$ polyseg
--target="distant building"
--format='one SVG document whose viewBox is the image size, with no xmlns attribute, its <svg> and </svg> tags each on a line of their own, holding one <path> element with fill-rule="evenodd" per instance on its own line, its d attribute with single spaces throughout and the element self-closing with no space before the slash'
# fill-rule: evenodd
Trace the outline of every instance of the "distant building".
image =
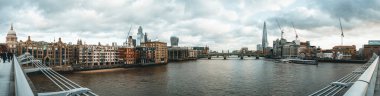
<svg viewBox="0 0 380 96">
<path fill-rule="evenodd" d="M 132 36 L 129 36 L 128 38 L 127 47 L 134 47 L 135 46 L 134 41 L 136 40 L 133 40 Z"/>
<path fill-rule="evenodd" d="M 136 47 L 137 46 L 137 42 L 136 39 L 132 39 L 132 43 L 133 47 Z"/>
<path fill-rule="evenodd" d="M 137 53 L 136 64 L 144 65 L 148 65 L 155 64 L 155 51 L 156 49 L 152 47 L 145 47 L 141 46 L 143 47 L 135 47 L 136 53 Z"/>
<path fill-rule="evenodd" d="M 298 56 L 298 51 L 299 45 L 295 44 L 297 43 L 292 42 L 288 42 L 286 43 L 281 47 L 283 47 L 282 52 L 282 57 L 285 58 L 294 58 Z"/>
<path fill-rule="evenodd" d="M 140 46 L 142 42 L 143 43 L 145 42 L 144 39 L 145 41 L 144 36 L 143 30 L 141 26 L 139 26 L 136 40 L 136 46 Z"/>
<path fill-rule="evenodd" d="M 273 44 L 272 57 L 277 58 L 294 58 L 309 59 L 313 59 L 317 57 L 316 55 L 318 52 L 317 53 L 317 49 L 315 46 L 311 46 L 309 41 L 303 42 L 298 41 L 300 40 L 294 40 L 291 42 L 287 42 L 287 40 L 285 39 L 280 39 L 282 40 L 277 39 L 277 40 L 273 42 Z"/>
<path fill-rule="evenodd" d="M 363 57 L 365 60 L 369 60 L 372 56 L 374 52 L 375 53 L 379 55 L 380 53 L 380 40 L 369 40 L 367 45 L 366 43 L 363 47 L 364 47 L 363 50 Z"/>
<path fill-rule="evenodd" d="M 280 39 L 282 40 L 277 39 L 277 40 L 273 42 L 273 47 L 272 56 L 276 58 L 292 58 L 297 57 L 299 52 L 298 53 L 298 49 L 300 45 L 296 43 L 299 41 L 287 42 L 287 40 L 285 39 Z"/>
<path fill-rule="evenodd" d="M 368 43 L 368 45 L 380 45 L 380 40 L 369 40 Z"/>
<path fill-rule="evenodd" d="M 135 45 L 134 38 L 133 40 L 132 36 L 128 36 L 128 37 L 126 41 L 125 43 L 124 41 L 124 47 L 134 47 Z"/>
<path fill-rule="evenodd" d="M 363 48 L 359 48 L 359 50 L 357 52 L 357 58 L 356 59 L 360 60 L 364 60 L 364 46 L 363 44 Z"/>
<path fill-rule="evenodd" d="M 6 44 L 9 52 L 15 53 L 16 52 L 17 38 L 16 33 L 13 27 L 13 25 L 11 25 L 11 27 L 7 34 L 6 39 Z"/>
<path fill-rule="evenodd" d="M 334 59 L 334 52 L 331 50 L 321 50 L 321 51 L 317 53 L 317 57 L 320 59 L 331 59 L 329 60 Z"/>
<path fill-rule="evenodd" d="M 268 46 L 267 34 L 266 23 L 264 22 L 263 30 L 262 41 L 262 46 L 261 44 L 262 48 L 262 49 L 266 49 Z"/>
<path fill-rule="evenodd" d="M 334 55 L 335 59 L 344 60 L 356 59 L 356 47 L 355 45 L 349 46 L 343 46 L 339 45 L 341 46 L 335 46 L 333 47 Z"/>
<path fill-rule="evenodd" d="M 170 37 L 171 46 L 178 46 L 179 38 L 174 36 Z"/>
<path fill-rule="evenodd" d="M 283 39 L 279 40 L 281 39 L 275 39 L 277 40 L 273 41 L 273 45 L 272 56 L 274 58 L 282 58 L 283 45 L 288 42 L 285 40 L 287 39 Z"/>
<path fill-rule="evenodd" d="M 295 42 L 298 46 L 299 44 L 298 52 L 298 56 L 299 58 L 308 59 L 313 59 L 317 58 L 317 53 L 321 51 L 323 51 L 319 48 L 314 47 L 316 46 L 311 46 L 310 41 L 302 42 L 301 42 L 297 40 L 294 40 L 297 42 Z"/>
<path fill-rule="evenodd" d="M 190 48 L 189 49 L 189 59 L 196 59 L 198 56 L 198 52 L 197 51 Z"/>
<path fill-rule="evenodd" d="M 248 47 L 242 47 L 240 51 L 240 52 L 244 54 L 248 53 L 249 49 L 248 51 Z"/>
<path fill-rule="evenodd" d="M 186 47 L 169 47 L 168 50 L 168 57 L 169 61 L 179 61 L 188 60 L 190 56 L 189 53 L 190 49 Z"/>
<path fill-rule="evenodd" d="M 115 65 L 118 61 L 117 50 L 117 46 L 111 46 L 93 45 L 84 45 L 79 47 L 79 64 L 83 65 L 84 66 L 92 68 L 95 67 L 110 67 Z"/>
<path fill-rule="evenodd" d="M 137 53 L 135 49 L 136 48 L 130 47 L 121 47 L 123 48 L 118 48 L 118 54 L 119 58 L 118 59 L 120 63 L 125 64 L 136 64 L 136 60 L 138 57 L 137 58 Z"/>
<path fill-rule="evenodd" d="M 150 48 L 154 48 L 154 54 L 155 64 L 164 64 L 168 63 L 168 52 L 167 43 L 163 42 L 155 41 L 151 42 L 148 42 L 142 43 L 142 47 L 143 46 Z"/>
<path fill-rule="evenodd" d="M 261 44 L 257 44 L 256 48 L 258 52 L 259 51 L 263 51 L 263 48 Z"/>
<path fill-rule="evenodd" d="M 149 40 L 147 34 L 148 33 L 145 33 L 144 38 L 144 42 L 149 42 Z"/>
<path fill-rule="evenodd" d="M 264 21 L 263 32 L 262 37 L 262 41 L 261 48 L 260 49 L 262 50 L 257 49 L 262 52 L 263 55 L 268 56 L 270 53 L 271 48 L 269 48 L 268 44 L 269 46 L 267 35 L 267 31 L 266 24 Z"/>
<path fill-rule="evenodd" d="M 53 69 L 57 71 L 69 71 L 73 70 L 72 63 L 71 65 L 71 60 L 72 54 L 68 52 L 71 52 L 68 44 L 62 42 L 60 37 L 58 40 L 58 42 L 54 42 L 50 43 L 41 41 L 38 42 L 34 41 L 32 41 L 29 35 L 28 38 L 25 42 L 21 41 L 18 43 L 17 44 L 17 55 L 20 55 L 28 52 L 29 53 L 36 59 L 40 60 L 45 64 Z M 25 64 L 27 65 L 23 65 L 23 67 L 30 67 L 35 66 L 32 64 Z"/>
<path fill-rule="evenodd" d="M 206 45 L 206 47 L 193 47 L 192 49 L 196 51 L 199 56 L 202 55 L 207 55 L 209 51 L 209 49 Z"/>
</svg>

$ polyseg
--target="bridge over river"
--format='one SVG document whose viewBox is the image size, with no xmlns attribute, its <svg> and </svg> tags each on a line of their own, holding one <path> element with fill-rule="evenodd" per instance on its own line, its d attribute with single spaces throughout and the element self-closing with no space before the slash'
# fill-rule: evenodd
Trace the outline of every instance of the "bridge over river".
<svg viewBox="0 0 380 96">
<path fill-rule="evenodd" d="M 209 54 L 205 54 L 198 56 L 201 57 L 207 57 L 208 59 L 217 58 L 223 57 L 223 59 L 233 58 L 237 58 L 232 56 L 236 56 L 241 59 L 244 59 L 244 57 L 254 57 L 258 58 L 259 55 L 254 53 L 207 53 Z"/>
<path fill-rule="evenodd" d="M 12 60 L 0 64 L 0 96 L 31 96 L 35 95 L 42 96 L 91 96 L 97 96 L 97 94 L 93 93 L 90 89 L 83 87 L 68 79 L 50 68 L 44 64 L 39 60 L 35 60 L 33 56 L 32 56 L 28 53 L 25 54 L 18 57 L 14 56 Z M 33 72 L 37 72 L 35 71 L 40 71 L 48 78 L 58 87 L 62 90 L 61 91 L 55 92 L 33 93 L 31 86 L 28 81 L 27 78 L 26 73 Z M 29 64 L 27 63 L 31 63 L 36 67 L 25 69 L 24 69 L 20 66 L 23 64 Z"/>
<path fill-rule="evenodd" d="M 375 54 L 373 54 L 372 58 L 365 64 L 338 80 L 333 82 L 329 84 L 325 87 L 309 95 L 310 96 L 336 96 L 334 95 L 342 96 L 340 95 L 347 96 L 380 96 L 380 89 L 379 68 L 379 56 Z"/>
</svg>

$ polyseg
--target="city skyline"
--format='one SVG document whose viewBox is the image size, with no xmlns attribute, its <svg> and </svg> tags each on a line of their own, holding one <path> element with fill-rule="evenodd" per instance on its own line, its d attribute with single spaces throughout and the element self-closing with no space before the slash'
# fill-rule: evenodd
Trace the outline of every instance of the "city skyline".
<svg viewBox="0 0 380 96">
<path fill-rule="evenodd" d="M 133 26 L 131 33 L 134 39 L 136 38 L 138 25 L 144 27 L 144 33 L 148 33 L 149 38 L 166 42 L 170 42 L 170 36 L 177 36 L 181 40 L 178 46 L 204 46 L 208 45 L 213 50 L 234 50 L 243 47 L 247 47 L 250 49 L 256 49 L 256 44 L 261 44 L 262 31 L 264 20 L 267 24 L 268 40 L 269 46 L 273 46 L 273 41 L 280 37 L 281 34 L 275 22 L 277 19 L 285 31 L 285 38 L 289 40 L 294 40 L 295 36 L 291 24 L 292 22 L 299 35 L 299 40 L 304 41 L 311 41 L 312 45 L 320 46 L 325 49 L 330 49 L 336 45 L 340 45 L 340 35 L 339 18 L 341 18 L 344 32 L 344 45 L 355 45 L 360 48 L 370 40 L 377 40 L 376 36 L 380 35 L 380 28 L 375 27 L 379 25 L 380 19 L 380 2 L 375 0 L 365 1 L 346 0 L 332 1 L 328 3 L 324 0 L 319 1 L 285 0 L 274 2 L 264 0 L 251 2 L 242 0 L 237 2 L 217 1 L 176 1 L 171 0 L 158 2 L 153 0 L 125 1 L 104 1 L 100 0 L 95 2 L 73 1 L 46 2 L 42 1 L 30 2 L 32 1 L 13 0 L 15 1 L 0 1 L 0 13 L 6 15 L 0 21 L 1 38 L 5 37 L 10 28 L 12 22 L 19 39 L 25 41 L 29 35 L 35 40 L 40 41 L 46 41 L 50 42 L 61 37 L 65 43 L 71 42 L 74 43 L 80 39 L 89 44 L 106 43 L 117 42 L 118 45 L 122 45 L 126 38 L 130 26 Z M 5 39 L 1 39 L 0 42 L 5 42 Z"/>
</svg>

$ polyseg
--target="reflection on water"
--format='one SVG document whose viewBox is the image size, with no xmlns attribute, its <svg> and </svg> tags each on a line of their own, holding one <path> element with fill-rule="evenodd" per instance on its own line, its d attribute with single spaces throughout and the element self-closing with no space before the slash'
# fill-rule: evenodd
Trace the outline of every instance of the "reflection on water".
<svg viewBox="0 0 380 96">
<path fill-rule="evenodd" d="M 361 64 L 355 64 L 321 63 L 317 65 L 287 64 L 275 63 L 269 60 L 255 60 L 252 58 L 246 58 L 242 60 L 237 59 L 233 60 L 223 60 L 219 59 L 217 60 L 213 58 L 213 60 L 202 59 L 202 60 L 171 63 L 166 65 L 145 67 L 141 68 L 122 68 L 102 70 L 76 72 L 63 75 L 81 85 L 90 88 L 94 92 L 103 96 L 124 96 L 128 95 L 139 96 L 143 95 L 156 96 L 169 95 L 173 96 L 180 95 L 193 95 L 197 96 L 202 95 L 211 95 L 215 96 L 222 95 L 255 95 L 259 96 L 268 95 L 283 95 L 288 96 L 295 95 L 299 96 L 309 94 L 344 76 L 360 65 Z M 41 92 L 55 91 L 58 90 L 48 79 L 41 74 L 29 74 L 30 79 L 32 80 L 37 90 Z"/>
</svg>

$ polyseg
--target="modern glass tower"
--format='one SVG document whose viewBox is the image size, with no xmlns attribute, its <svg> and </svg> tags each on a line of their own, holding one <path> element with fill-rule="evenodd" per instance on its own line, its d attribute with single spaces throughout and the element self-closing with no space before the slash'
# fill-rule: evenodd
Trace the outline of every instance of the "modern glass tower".
<svg viewBox="0 0 380 96">
<path fill-rule="evenodd" d="M 140 46 L 140 44 L 145 42 L 144 39 L 144 35 L 142 31 L 143 31 L 142 27 L 140 26 L 139 26 L 136 40 L 136 46 Z"/>
<path fill-rule="evenodd" d="M 262 42 L 262 47 L 264 51 L 268 46 L 267 33 L 266 24 L 264 21 L 263 31 Z"/>
<path fill-rule="evenodd" d="M 171 46 L 178 46 L 179 38 L 175 36 L 171 36 L 173 37 L 170 37 Z"/>
</svg>

